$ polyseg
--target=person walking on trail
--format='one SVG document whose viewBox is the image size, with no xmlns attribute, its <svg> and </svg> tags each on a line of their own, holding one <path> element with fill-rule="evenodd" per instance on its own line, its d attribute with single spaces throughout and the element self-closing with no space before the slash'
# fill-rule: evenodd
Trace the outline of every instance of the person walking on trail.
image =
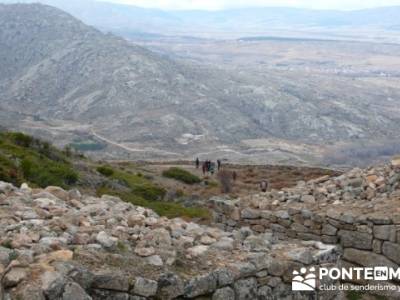
<svg viewBox="0 0 400 300">
<path fill-rule="evenodd" d="M 205 162 L 207 161 L 203 162 L 202 167 L 203 176 L 205 176 L 207 171 L 207 162 Z"/>
<path fill-rule="evenodd" d="M 260 187 L 261 191 L 265 193 L 266 191 L 267 193 L 268 186 L 268 182 L 264 180 L 260 182 Z"/>
<path fill-rule="evenodd" d="M 199 158 L 196 158 L 195 162 L 196 168 L 197 169 L 198 169 L 200 165 L 200 161 Z"/>
<path fill-rule="evenodd" d="M 234 182 L 235 182 L 237 178 L 237 174 L 236 171 L 233 171 L 232 174 L 232 178 Z"/>
<path fill-rule="evenodd" d="M 218 159 L 217 162 L 217 166 L 218 172 L 220 170 L 221 166 L 221 160 Z"/>
<path fill-rule="evenodd" d="M 214 162 L 210 162 L 210 171 L 211 175 L 213 175 L 215 171 L 215 163 Z"/>
</svg>

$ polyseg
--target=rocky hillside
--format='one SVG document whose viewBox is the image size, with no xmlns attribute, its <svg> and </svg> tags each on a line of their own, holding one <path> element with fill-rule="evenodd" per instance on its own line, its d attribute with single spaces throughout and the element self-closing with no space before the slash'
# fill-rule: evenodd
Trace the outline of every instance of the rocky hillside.
<svg viewBox="0 0 400 300">
<path fill-rule="evenodd" d="M 244 161 L 295 163 L 307 161 L 320 162 L 323 151 L 330 142 L 339 144 L 371 139 L 389 140 L 398 137 L 398 126 L 399 119 L 396 88 L 370 91 L 363 88 L 354 88 L 354 82 L 341 78 L 332 79 L 319 76 L 294 75 L 289 79 L 275 72 L 265 76 L 242 76 L 240 72 L 228 72 L 214 68 L 178 62 L 131 44 L 120 38 L 97 31 L 58 9 L 37 4 L 0 5 L 0 113 L 2 126 L 15 126 L 52 140 L 59 144 L 82 142 L 88 140 L 103 145 L 99 152 L 103 157 L 156 158 L 192 158 L 196 154 L 202 157 L 218 156 Z"/>
</svg>

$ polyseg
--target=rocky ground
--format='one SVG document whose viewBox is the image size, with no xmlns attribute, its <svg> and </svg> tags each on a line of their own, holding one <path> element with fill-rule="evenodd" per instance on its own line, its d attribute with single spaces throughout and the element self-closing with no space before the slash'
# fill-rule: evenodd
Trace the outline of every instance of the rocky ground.
<svg viewBox="0 0 400 300">
<path fill-rule="evenodd" d="M 43 189 L 31 188 L 25 183 L 20 188 L 0 181 L 0 299 L 61 299 L 66 300 L 101 299 L 217 299 L 314 299 L 315 293 L 293 293 L 290 286 L 293 272 L 303 267 L 338 266 L 370 266 L 383 265 L 397 267 L 400 263 L 400 212 L 398 208 L 400 173 L 400 159 L 393 159 L 391 164 L 364 170 L 356 169 L 336 177 L 326 176 L 299 183 L 293 187 L 235 199 L 216 197 L 210 199 L 209 204 L 214 216 L 213 226 L 201 225 L 178 218 L 172 219 L 158 216 L 154 211 L 124 202 L 118 198 L 105 195 L 100 198 L 81 194 L 77 189 L 67 190 L 52 186 Z M 343 299 L 343 295 L 337 292 L 320 292 L 319 299 Z M 391 293 L 383 296 L 394 299 L 399 295 Z"/>
<path fill-rule="evenodd" d="M 188 299 L 196 298 L 209 299 L 291 299 L 290 285 L 292 271 L 305 265 L 335 264 L 339 254 L 336 246 L 290 240 L 279 242 L 268 232 L 258 236 L 250 228 L 243 228 L 229 232 L 176 219 L 161 218 L 151 210 L 131 205 L 111 196 L 97 198 L 82 195 L 76 190 L 66 191 L 58 187 L 49 187 L 45 189 L 31 189 L 25 183 L 19 189 L 7 183 L 0 182 L 0 268 L 1 284 L 0 299 L 61 299 L 65 300 L 96 299 Z M 309 299 L 310 295 L 297 294 L 296 299 Z M 331 295 L 325 295 L 329 300 Z"/>
</svg>

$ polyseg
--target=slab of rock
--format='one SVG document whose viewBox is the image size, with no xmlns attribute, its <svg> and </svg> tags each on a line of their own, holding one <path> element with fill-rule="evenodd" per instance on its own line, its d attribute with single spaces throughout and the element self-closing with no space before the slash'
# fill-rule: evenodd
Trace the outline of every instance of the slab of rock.
<svg viewBox="0 0 400 300">
<path fill-rule="evenodd" d="M 7 272 L 3 278 L 3 284 L 5 288 L 10 288 L 16 286 L 21 282 L 27 277 L 27 270 L 23 268 L 13 268 L 8 272 Z"/>
<path fill-rule="evenodd" d="M 394 235 L 394 239 L 396 239 L 396 229 L 394 225 L 375 225 L 373 228 L 373 233 L 375 238 L 382 240 L 390 240 L 392 235 L 393 237 Z"/>
<path fill-rule="evenodd" d="M 250 251 L 259 252 L 265 252 L 270 250 L 271 246 L 271 240 L 264 235 L 259 235 L 257 236 L 253 235 L 246 238 L 243 243 L 244 248 Z"/>
<path fill-rule="evenodd" d="M 149 256 L 145 258 L 148 264 L 155 266 L 163 266 L 163 262 L 162 258 L 158 255 L 152 255 L 150 256 Z"/>
<path fill-rule="evenodd" d="M 158 285 L 157 281 L 147 279 L 140 277 L 136 278 L 136 279 L 133 292 L 137 295 L 146 297 L 155 296 L 157 292 L 158 286 Z"/>
<path fill-rule="evenodd" d="M 81 286 L 74 282 L 69 282 L 65 287 L 64 292 L 62 296 L 62 300 L 92 300 L 92 299 Z"/>
<path fill-rule="evenodd" d="M 187 249 L 187 253 L 192 257 L 196 257 L 200 256 L 204 254 L 208 251 L 210 247 L 205 245 L 198 245 Z"/>
<path fill-rule="evenodd" d="M 133 227 L 138 226 L 142 226 L 144 223 L 145 217 L 143 215 L 139 214 L 132 214 L 128 216 L 128 221 L 127 219 L 128 226 Z"/>
<path fill-rule="evenodd" d="M 46 271 L 41 277 L 41 281 L 42 283 L 41 288 L 46 296 L 50 299 L 58 299 L 61 295 L 65 286 L 67 281 L 65 277 L 61 274 L 57 272 L 51 271 Z"/>
<path fill-rule="evenodd" d="M 312 263 L 314 261 L 313 256 L 309 248 L 297 248 L 286 252 L 287 257 L 294 261 L 299 262 L 303 264 L 308 265 Z"/>
<path fill-rule="evenodd" d="M 400 245 L 390 242 L 388 242 L 387 241 L 383 243 L 382 248 L 382 253 L 387 257 L 398 264 L 400 264 Z"/>
<path fill-rule="evenodd" d="M 98 233 L 96 237 L 96 241 L 105 248 L 111 248 L 115 247 L 118 241 L 118 239 L 114 237 L 109 236 L 106 232 L 102 231 Z"/>
<path fill-rule="evenodd" d="M 146 257 L 153 256 L 155 253 L 155 249 L 152 247 L 136 247 L 134 251 L 137 255 L 144 257 Z"/>
<path fill-rule="evenodd" d="M 252 300 L 257 299 L 257 281 L 255 278 L 251 277 L 251 278 L 239 280 L 234 283 L 234 289 L 236 297 L 236 299 L 247 300 Z"/>
<path fill-rule="evenodd" d="M 13 250 L 6 248 L 0 246 L 0 264 L 6 267 L 8 266 L 8 265 L 11 261 L 11 256 L 13 252 Z"/>
<path fill-rule="evenodd" d="M 92 285 L 94 288 L 101 289 L 111 290 L 123 292 L 128 292 L 129 290 L 129 281 L 128 277 L 123 274 L 113 273 L 103 272 L 105 273 L 98 273 L 94 276 Z"/>
<path fill-rule="evenodd" d="M 235 300 L 235 293 L 233 289 L 229 287 L 224 287 L 226 288 L 222 288 L 215 291 L 212 297 L 212 300 Z"/>
<path fill-rule="evenodd" d="M 184 290 L 184 296 L 189 298 L 193 298 L 197 296 L 204 295 L 208 294 L 214 291 L 217 287 L 217 281 L 215 275 L 211 273 L 195 277 L 189 280 L 187 284 L 185 285 Z"/>
<path fill-rule="evenodd" d="M 260 218 L 260 210 L 256 209 L 246 208 L 241 211 L 241 217 L 244 219 L 255 219 Z"/>
<path fill-rule="evenodd" d="M 171 300 L 178 297 L 183 295 L 184 293 L 184 284 L 181 278 L 180 278 L 175 274 L 171 273 L 167 273 L 161 275 L 158 281 L 158 288 L 157 297 L 164 300 Z"/>
<path fill-rule="evenodd" d="M 46 188 L 45 191 L 53 195 L 59 199 L 64 201 L 68 201 L 69 199 L 69 193 L 63 189 L 59 187 L 51 186 L 50 186 Z"/>
<path fill-rule="evenodd" d="M 350 248 L 348 248 L 344 250 L 343 259 L 350 262 L 363 266 L 368 267 L 384 266 L 391 267 L 397 269 L 397 268 L 396 264 L 395 264 L 384 256 L 382 255 L 377 254 L 370 251 L 364 251 L 356 249 Z"/>
<path fill-rule="evenodd" d="M 211 247 L 215 249 L 229 251 L 233 250 L 234 246 L 234 240 L 231 238 L 227 237 L 223 237 L 218 241 L 212 244 Z"/>
<path fill-rule="evenodd" d="M 340 237 L 341 244 L 346 248 L 354 248 L 364 250 L 372 250 L 372 235 L 368 233 L 364 232 L 352 231 L 344 230 L 340 230 L 338 234 Z"/>
</svg>

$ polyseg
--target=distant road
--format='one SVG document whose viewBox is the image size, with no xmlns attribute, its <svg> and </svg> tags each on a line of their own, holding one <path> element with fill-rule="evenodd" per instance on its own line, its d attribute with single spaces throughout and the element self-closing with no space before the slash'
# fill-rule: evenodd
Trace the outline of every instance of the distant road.
<svg viewBox="0 0 400 300">
<path fill-rule="evenodd" d="M 91 130 L 90 133 L 97 138 L 109 144 L 123 149 L 129 152 L 149 152 L 160 153 L 165 155 L 166 154 L 177 156 L 180 154 L 171 152 L 163 151 L 158 149 L 144 148 L 146 149 L 131 148 L 124 145 L 111 140 L 98 134 L 93 130 Z"/>
</svg>

